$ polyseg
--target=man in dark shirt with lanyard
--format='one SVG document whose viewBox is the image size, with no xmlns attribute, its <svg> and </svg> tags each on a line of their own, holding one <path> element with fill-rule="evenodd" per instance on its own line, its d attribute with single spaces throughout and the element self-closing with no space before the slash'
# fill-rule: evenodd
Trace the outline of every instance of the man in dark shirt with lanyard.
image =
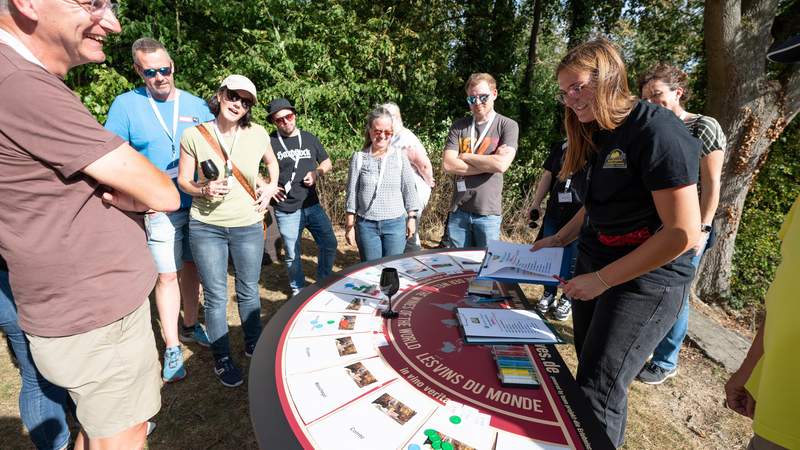
<svg viewBox="0 0 800 450">
<path fill-rule="evenodd" d="M 316 281 L 322 280 L 331 274 L 336 253 L 337 241 L 329 218 L 319 203 L 316 187 L 318 178 L 331 170 L 332 165 L 327 153 L 317 137 L 296 127 L 296 110 L 286 98 L 279 98 L 272 101 L 268 106 L 269 121 L 275 125 L 278 130 L 271 135 L 271 143 L 279 163 L 279 186 L 283 187 L 285 199 L 276 203 L 274 207 L 278 226 L 285 248 L 284 262 L 287 267 L 289 278 L 289 284 L 293 296 L 306 285 L 301 263 L 301 237 L 303 230 L 307 228 L 311 233 L 319 249 Z"/>
</svg>

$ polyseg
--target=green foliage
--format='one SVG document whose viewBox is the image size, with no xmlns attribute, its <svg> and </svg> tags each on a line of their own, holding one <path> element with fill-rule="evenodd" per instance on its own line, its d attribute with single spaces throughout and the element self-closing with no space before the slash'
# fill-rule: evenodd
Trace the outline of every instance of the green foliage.
<svg viewBox="0 0 800 450">
<path fill-rule="evenodd" d="M 732 290 L 731 307 L 738 308 L 762 302 L 780 260 L 780 242 L 778 238 L 778 232 L 785 216 L 800 192 L 800 122 L 793 121 L 771 148 L 768 159 L 758 176 L 747 198 L 738 234 L 733 264 Z"/>
</svg>

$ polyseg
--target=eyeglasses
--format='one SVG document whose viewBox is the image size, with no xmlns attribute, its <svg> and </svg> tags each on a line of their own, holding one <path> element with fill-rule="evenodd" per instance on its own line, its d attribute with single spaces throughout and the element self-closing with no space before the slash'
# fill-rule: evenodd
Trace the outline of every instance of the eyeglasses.
<svg viewBox="0 0 800 450">
<path fill-rule="evenodd" d="M 116 15 L 120 6 L 117 2 L 109 0 L 72 0 L 82 8 L 89 13 L 92 18 L 97 19 L 101 19 L 105 14 L 106 10 L 111 10 L 112 14 Z"/>
<path fill-rule="evenodd" d="M 240 101 L 242 106 L 248 110 L 253 104 L 252 100 L 243 97 L 239 95 L 236 91 L 232 90 L 226 90 L 226 95 L 227 99 L 231 102 L 235 102 Z"/>
<path fill-rule="evenodd" d="M 491 96 L 490 94 L 479 94 L 481 95 L 473 96 L 467 96 L 466 98 L 466 102 L 471 106 L 475 105 L 479 102 L 482 104 L 488 103 L 487 102 Z"/>
<path fill-rule="evenodd" d="M 562 104 L 565 104 L 567 96 L 575 98 L 574 97 L 578 96 L 585 87 L 587 87 L 588 83 L 584 83 L 576 82 L 568 88 L 567 92 L 562 91 L 556 94 L 555 97 L 556 101 Z"/>
<path fill-rule="evenodd" d="M 295 119 L 295 115 L 294 113 L 290 113 L 278 118 L 274 118 L 273 121 L 275 124 L 282 125 L 289 122 L 294 120 Z"/>
<path fill-rule="evenodd" d="M 172 66 L 164 66 L 166 67 L 155 68 L 143 69 L 142 74 L 146 79 L 154 78 L 158 73 L 165 77 L 172 75 Z"/>
<path fill-rule="evenodd" d="M 654 103 L 656 99 L 657 99 L 663 95 L 663 91 L 653 91 L 650 96 L 643 96 L 642 99 L 647 101 L 651 103 Z"/>
<path fill-rule="evenodd" d="M 393 130 L 384 130 L 372 129 L 371 132 L 373 134 L 377 137 L 378 136 L 383 136 L 387 138 L 391 137 L 393 134 Z"/>
</svg>

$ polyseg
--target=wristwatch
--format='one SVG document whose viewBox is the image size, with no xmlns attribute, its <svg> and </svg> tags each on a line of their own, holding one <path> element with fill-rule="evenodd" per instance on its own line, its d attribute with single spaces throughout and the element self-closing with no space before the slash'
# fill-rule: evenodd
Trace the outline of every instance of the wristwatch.
<svg viewBox="0 0 800 450">
<path fill-rule="evenodd" d="M 712 230 L 712 225 L 710 224 L 701 224 L 700 228 L 701 232 L 710 233 Z"/>
</svg>

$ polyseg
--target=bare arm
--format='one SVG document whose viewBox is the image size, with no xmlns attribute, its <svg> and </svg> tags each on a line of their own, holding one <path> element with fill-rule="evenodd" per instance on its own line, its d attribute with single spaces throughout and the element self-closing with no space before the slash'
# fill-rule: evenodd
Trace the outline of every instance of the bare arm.
<svg viewBox="0 0 800 450">
<path fill-rule="evenodd" d="M 429 186 L 433 187 L 435 183 L 433 178 L 432 165 L 428 156 L 421 144 L 417 139 L 417 143 L 419 147 L 409 146 L 404 149 L 410 163 Z"/>
<path fill-rule="evenodd" d="M 696 185 L 683 186 L 683 187 L 664 189 L 652 192 L 656 209 L 663 225 L 662 229 L 630 253 L 606 266 L 595 273 L 581 275 L 572 279 L 564 287 L 564 292 L 572 299 L 589 300 L 597 297 L 610 287 L 624 283 L 661 266 L 671 261 L 693 246 L 700 234 L 700 217 Z"/>
<path fill-rule="evenodd" d="M 581 206 L 581 209 L 574 215 L 572 219 L 553 235 L 546 237 L 535 242 L 530 250 L 533 251 L 547 247 L 562 247 L 567 245 L 578 238 L 585 216 L 585 208 Z"/>
<path fill-rule="evenodd" d="M 505 173 L 514 159 L 516 150 L 503 144 L 494 154 L 489 155 L 485 155 L 466 153 L 459 155 L 459 159 L 465 162 L 471 167 L 477 170 L 481 173 Z"/>
<path fill-rule="evenodd" d="M 317 174 L 320 175 L 324 175 L 332 170 L 332 163 L 330 159 L 329 158 L 324 160 L 318 165 L 317 170 Z"/>
<path fill-rule="evenodd" d="M 543 172 L 536 189 L 533 200 L 533 208 L 539 210 L 542 202 L 545 196 L 548 192 L 552 183 L 553 175 L 550 171 L 545 169 Z"/>
<path fill-rule="evenodd" d="M 717 150 L 710 153 L 700 161 L 701 171 L 701 185 L 700 202 L 701 224 L 711 224 L 719 203 L 721 173 L 724 160 L 724 152 Z"/>
<path fill-rule="evenodd" d="M 85 167 L 82 171 L 102 184 L 110 187 L 115 191 L 106 196 L 105 199 L 121 209 L 143 211 L 149 208 L 158 211 L 174 211 L 180 207 L 180 198 L 177 190 L 169 177 L 154 166 L 142 155 L 125 143 Z"/>
<path fill-rule="evenodd" d="M 766 316 L 760 326 L 756 335 L 746 356 L 739 369 L 733 373 L 728 381 L 725 385 L 726 403 L 727 407 L 742 415 L 752 418 L 755 412 L 756 402 L 750 393 L 746 390 L 745 385 L 751 376 L 753 371 L 764 352 L 763 344 L 763 340 L 766 318 Z"/>
<path fill-rule="evenodd" d="M 443 153 L 443 170 L 447 173 L 452 175 L 465 176 L 476 175 L 484 172 L 471 166 L 464 161 L 460 159 L 457 150 L 449 150 L 445 149 Z"/>
</svg>

